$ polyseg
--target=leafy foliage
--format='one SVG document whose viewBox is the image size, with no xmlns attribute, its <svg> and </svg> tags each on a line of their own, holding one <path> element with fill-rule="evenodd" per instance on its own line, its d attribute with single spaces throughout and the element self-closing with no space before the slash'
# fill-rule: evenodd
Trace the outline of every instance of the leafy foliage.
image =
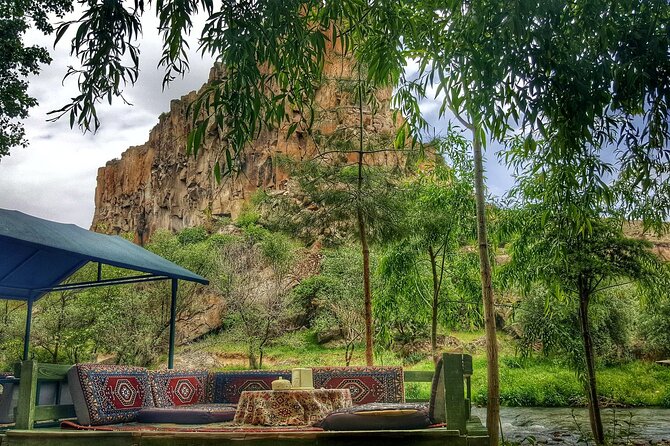
<svg viewBox="0 0 670 446">
<path fill-rule="evenodd" d="M 46 49 L 35 45 L 25 46 L 24 34 L 32 27 L 45 34 L 50 34 L 53 30 L 49 16 L 61 17 L 72 8 L 72 0 L 51 0 L 45 1 L 23 0 L 0 2 L 0 158 L 9 154 L 11 147 L 24 147 L 28 144 L 21 120 L 27 118 L 29 109 L 37 105 L 37 100 L 28 94 L 28 84 L 26 77 L 39 74 L 40 65 L 50 63 L 51 59 Z"/>
<path fill-rule="evenodd" d="M 579 370 L 584 361 L 580 329 L 577 317 L 578 312 L 574 301 L 566 299 L 539 286 L 530 292 L 521 302 L 517 311 L 516 320 L 522 329 L 519 344 L 522 356 L 530 356 L 537 349 L 541 349 L 544 356 L 555 355 L 559 358 L 567 358 L 568 365 Z M 637 306 L 634 299 L 634 290 L 625 288 L 621 290 L 612 289 L 602 293 L 599 299 L 592 304 L 590 317 L 596 355 L 603 364 L 613 364 L 628 361 L 631 357 Z"/>
<path fill-rule="evenodd" d="M 666 359 L 670 354 L 670 300 L 666 300 L 651 302 L 645 305 L 641 314 L 639 330 L 640 336 L 644 341 L 644 348 L 645 352 L 655 359 Z"/>
<path fill-rule="evenodd" d="M 292 292 L 292 302 L 299 308 L 306 326 L 317 332 L 317 338 L 325 342 L 329 340 L 341 340 L 344 345 L 344 363 L 349 365 L 353 357 L 356 346 L 362 341 L 365 332 L 364 311 L 362 296 L 362 255 L 353 245 L 349 244 L 334 249 L 328 249 L 324 251 L 319 274 L 302 281 Z M 374 267 L 377 262 L 377 256 L 372 252 L 371 261 Z M 372 276 L 373 285 L 377 290 L 378 284 L 375 276 Z"/>
<path fill-rule="evenodd" d="M 390 333 L 391 329 L 400 333 L 406 342 L 415 340 L 427 323 L 431 324 L 431 342 L 436 354 L 437 318 L 446 326 L 479 325 L 480 290 L 478 286 L 477 265 L 463 248 L 474 238 L 474 200 L 472 176 L 472 161 L 467 155 L 467 144 L 459 135 L 451 134 L 447 139 L 434 143 L 437 153 L 449 156 L 454 164 L 451 168 L 443 165 L 438 159 L 421 163 L 418 172 L 403 184 L 401 200 L 405 200 L 401 224 L 403 231 L 402 236 L 388 248 L 380 263 L 380 275 L 385 279 L 385 289 L 382 300 L 376 304 L 375 309 L 381 322 L 381 337 L 388 342 L 392 340 Z M 426 308 L 426 311 L 417 312 L 416 308 Z"/>
</svg>

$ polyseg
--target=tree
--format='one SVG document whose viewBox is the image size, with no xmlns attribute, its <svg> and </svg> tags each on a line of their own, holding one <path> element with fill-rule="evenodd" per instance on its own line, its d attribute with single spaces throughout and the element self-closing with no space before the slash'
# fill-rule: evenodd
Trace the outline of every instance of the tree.
<svg viewBox="0 0 670 446">
<path fill-rule="evenodd" d="M 651 251 L 645 241 L 627 239 L 623 234 L 621 217 L 609 212 L 610 187 L 603 179 L 613 171 L 597 157 L 597 153 L 585 155 L 581 158 L 555 164 L 544 156 L 548 150 L 539 150 L 531 158 L 521 144 L 509 151 L 509 157 L 517 166 L 518 185 L 513 191 L 513 196 L 518 199 L 519 208 L 512 213 L 517 215 L 510 227 L 515 235 L 509 248 L 511 260 L 506 267 L 509 277 L 527 287 L 539 282 L 554 293 L 574 299 L 578 304 L 578 318 L 582 337 L 585 383 L 589 404 L 589 416 L 594 439 L 597 444 L 605 443 L 597 390 L 594 344 L 589 313 L 589 308 L 596 294 L 625 282 L 634 282 L 644 289 L 653 289 L 658 293 L 669 284 L 668 268 Z"/>
<path fill-rule="evenodd" d="M 250 369 L 262 368 L 265 348 L 271 340 L 288 331 L 290 319 L 287 314 L 288 302 L 287 298 L 291 283 L 288 274 L 291 270 L 293 259 L 293 251 L 287 239 L 280 234 L 267 234 L 262 231 L 257 231 L 264 234 L 258 242 L 252 237 L 222 246 L 218 260 L 219 268 L 217 286 L 225 301 L 230 325 L 237 333 L 238 339 L 246 344 Z M 260 276 L 265 276 L 267 280 L 258 280 Z M 270 269 L 270 275 L 263 270 Z"/>
<path fill-rule="evenodd" d="M 345 344 L 344 361 L 345 366 L 350 366 L 357 343 L 364 339 L 365 331 L 365 317 L 364 304 L 360 298 L 363 283 L 362 274 L 362 253 L 353 246 L 343 246 L 335 250 L 326 250 L 319 275 L 314 277 L 316 286 L 316 290 L 313 302 L 316 308 L 313 327 L 322 332 L 327 332 L 334 328 L 339 331 Z M 371 264 L 376 264 L 374 255 Z"/>
<path fill-rule="evenodd" d="M 404 188 L 407 202 L 405 220 L 406 232 L 402 238 L 388 250 L 381 262 L 380 273 L 387 280 L 388 297 L 399 294 L 395 305 L 382 304 L 378 306 L 392 312 L 399 311 L 399 300 L 410 306 L 410 314 L 418 315 L 416 309 L 428 301 L 430 309 L 431 341 L 432 356 L 436 362 L 438 357 L 437 342 L 438 312 L 443 299 L 449 300 L 449 291 L 456 295 L 468 290 L 454 275 L 460 260 L 468 255 L 461 250 L 474 234 L 474 204 L 472 162 L 467 153 L 468 146 L 465 140 L 457 133 L 450 133 L 448 137 L 433 144 L 439 156 L 448 155 L 454 167 L 445 167 L 440 161 L 421 163 L 418 173 L 407 181 Z M 428 271 L 424 268 L 426 259 L 429 266 Z M 473 298 L 468 296 L 468 302 Z"/>
<path fill-rule="evenodd" d="M 35 46 L 26 46 L 24 40 L 25 33 L 31 26 L 45 34 L 51 34 L 53 30 L 49 14 L 59 18 L 72 9 L 73 0 L 50 0 L 46 1 L 24 0 L 15 0 L 0 2 L 0 158 L 9 154 L 12 147 L 25 147 L 28 143 L 25 137 L 25 130 L 21 121 L 27 117 L 29 109 L 37 105 L 37 100 L 28 94 L 28 83 L 25 78 L 30 75 L 37 75 L 40 71 L 40 65 L 50 63 L 51 59 L 46 48 Z"/>
<path fill-rule="evenodd" d="M 318 130 L 311 134 L 315 147 L 315 153 L 310 155 L 312 159 L 297 161 L 289 158 L 283 160 L 298 181 L 299 187 L 297 193 L 306 195 L 304 200 L 311 203 L 306 211 L 303 203 L 296 203 L 292 195 L 277 198 L 285 203 L 279 209 L 285 209 L 275 220 L 298 215 L 303 227 L 324 232 L 336 227 L 347 232 L 344 237 L 355 234 L 361 247 L 363 270 L 363 290 L 366 354 L 366 364 L 372 366 L 374 361 L 373 350 L 374 327 L 372 310 L 373 302 L 370 263 L 370 244 L 382 234 L 388 236 L 393 230 L 393 222 L 397 214 L 392 196 L 395 189 L 394 174 L 402 170 L 403 156 L 394 157 L 396 165 L 382 167 L 378 158 L 388 152 L 394 152 L 404 149 L 396 146 L 404 141 L 394 143 L 392 134 L 381 133 L 369 135 L 365 129 L 365 119 L 373 122 L 378 108 L 374 85 L 362 80 L 361 73 L 364 68 L 359 61 L 354 68 L 358 79 L 336 78 L 341 107 L 355 109 L 357 119 L 350 126 L 344 119 L 331 134 L 323 135 Z"/>
</svg>

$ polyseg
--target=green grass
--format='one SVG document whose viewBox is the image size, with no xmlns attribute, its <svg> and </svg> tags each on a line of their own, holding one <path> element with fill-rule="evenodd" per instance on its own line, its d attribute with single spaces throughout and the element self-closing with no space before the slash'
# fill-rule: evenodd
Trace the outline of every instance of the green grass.
<svg viewBox="0 0 670 446">
<path fill-rule="evenodd" d="M 506 406 L 535 406 L 556 407 L 581 406 L 585 404 L 584 392 L 576 375 L 568 366 L 556 358 L 535 357 L 522 360 L 516 357 L 513 342 L 503 335 L 498 338 L 501 344 L 500 357 L 501 403 Z M 630 406 L 657 406 L 670 407 L 670 368 L 642 361 L 634 361 L 626 364 L 598 368 L 599 394 L 610 404 Z M 268 346 L 265 352 L 264 368 L 288 368 L 306 366 L 344 366 L 344 346 L 319 345 L 312 332 L 300 331 L 285 336 Z M 239 365 L 226 366 L 221 369 L 238 369 L 246 367 L 244 360 L 244 346 L 232 341 L 223 334 L 209 336 L 200 342 L 181 348 L 182 353 L 186 351 L 228 355 L 239 358 Z M 472 396 L 475 404 L 482 405 L 486 403 L 486 361 L 484 349 L 480 348 L 473 352 Z M 428 400 L 430 392 L 430 383 L 406 383 L 407 398 Z M 402 365 L 402 360 L 391 351 L 376 352 L 375 365 Z M 467 352 L 467 345 L 481 338 L 482 332 L 449 333 L 464 343 L 463 352 Z M 404 366 L 410 370 L 433 370 L 433 364 L 429 357 L 417 363 Z M 362 345 L 356 345 L 351 365 L 365 365 L 364 350 Z"/>
<path fill-rule="evenodd" d="M 500 363 L 501 393 L 501 404 L 508 406 L 539 406 L 552 407 L 583 406 L 586 402 L 584 393 L 576 374 L 566 365 L 556 359 L 532 359 L 520 361 L 513 357 L 503 356 Z M 599 395 L 609 404 L 629 406 L 659 406 L 670 407 L 670 368 L 642 361 L 634 361 L 626 364 L 599 368 L 597 374 Z M 486 404 L 486 359 L 477 356 L 474 360 L 473 393 L 473 401 L 477 404 Z"/>
</svg>

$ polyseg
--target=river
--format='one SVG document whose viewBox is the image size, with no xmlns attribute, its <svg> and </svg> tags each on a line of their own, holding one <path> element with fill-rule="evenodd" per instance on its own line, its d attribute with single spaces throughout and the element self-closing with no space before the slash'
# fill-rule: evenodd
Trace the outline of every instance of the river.
<svg viewBox="0 0 670 446">
<path fill-rule="evenodd" d="M 518 407 L 501 407 L 501 422 L 505 440 L 516 442 L 550 444 L 585 444 L 584 437 L 590 434 L 587 408 L 540 408 Z M 670 409 L 658 408 L 602 409 L 603 423 L 607 434 L 607 438 L 611 440 L 615 428 L 614 436 L 616 441 L 636 444 L 663 443 L 670 444 Z M 473 408 L 473 414 L 485 421 L 485 408 Z"/>
</svg>

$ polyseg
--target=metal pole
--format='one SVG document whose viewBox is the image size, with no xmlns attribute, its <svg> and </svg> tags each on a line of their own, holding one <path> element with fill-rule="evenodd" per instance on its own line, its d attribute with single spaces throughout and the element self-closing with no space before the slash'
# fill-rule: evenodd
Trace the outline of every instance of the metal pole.
<svg viewBox="0 0 670 446">
<path fill-rule="evenodd" d="M 27 311 L 24 338 L 23 361 L 28 360 L 31 327 L 32 317 L 32 313 L 33 301 L 32 296 L 27 299 Z"/>
<path fill-rule="evenodd" d="M 171 307 L 170 327 L 169 338 L 168 367 L 168 369 L 172 369 L 174 365 L 175 336 L 176 330 L 176 305 L 178 286 L 178 280 L 174 278 L 172 280 Z"/>
</svg>

